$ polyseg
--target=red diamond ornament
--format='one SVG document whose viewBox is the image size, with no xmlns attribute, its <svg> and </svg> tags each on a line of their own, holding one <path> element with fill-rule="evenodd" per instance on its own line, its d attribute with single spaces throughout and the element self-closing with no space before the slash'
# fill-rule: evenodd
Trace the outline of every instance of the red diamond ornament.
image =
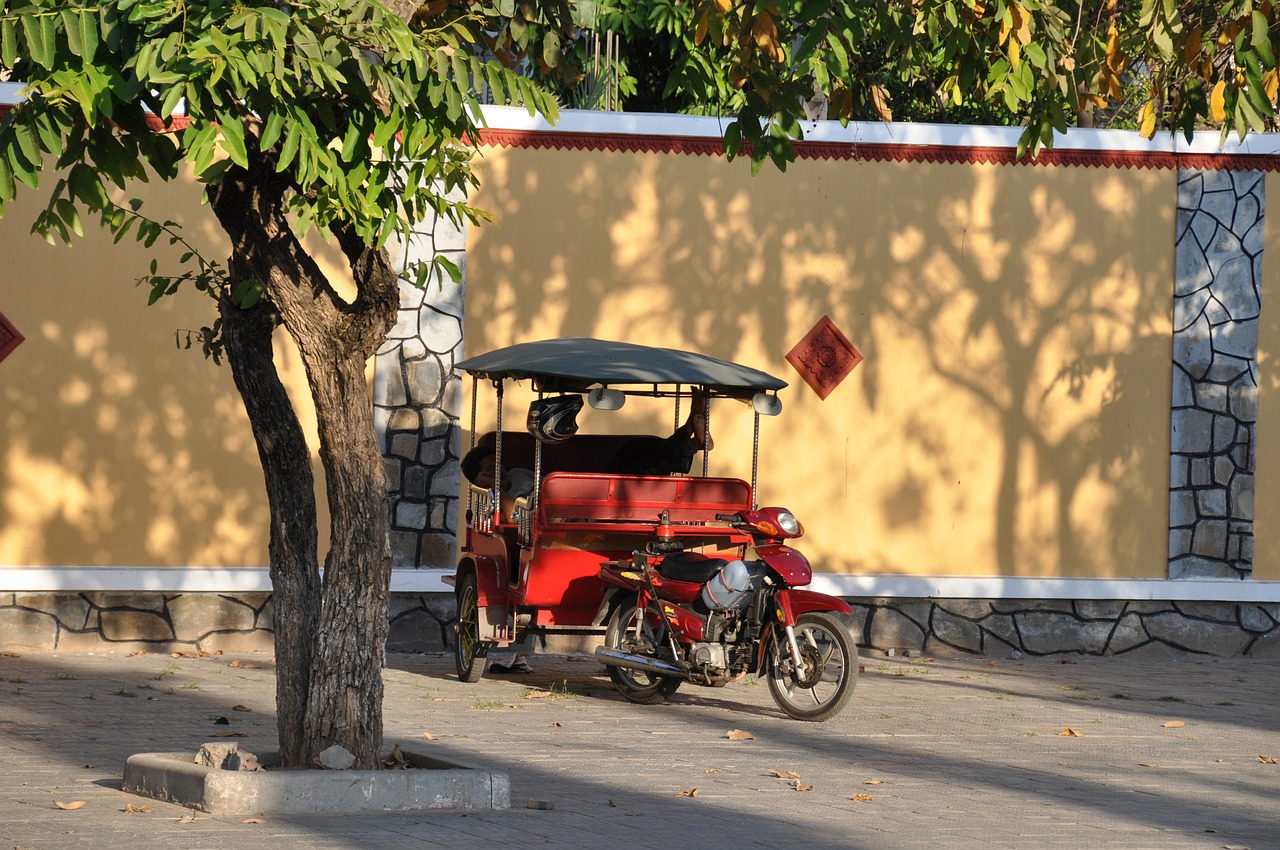
<svg viewBox="0 0 1280 850">
<path fill-rule="evenodd" d="M 787 354 L 786 358 L 819 397 L 824 400 L 863 359 L 863 355 L 836 326 L 828 316 L 823 316 L 803 339 Z"/>
<path fill-rule="evenodd" d="M 1 312 L 0 315 L 0 361 L 4 360 L 25 338 Z"/>
</svg>

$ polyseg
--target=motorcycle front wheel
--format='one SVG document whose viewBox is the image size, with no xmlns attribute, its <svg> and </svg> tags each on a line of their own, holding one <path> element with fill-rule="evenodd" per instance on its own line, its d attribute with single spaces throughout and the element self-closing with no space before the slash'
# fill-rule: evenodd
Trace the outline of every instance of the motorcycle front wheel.
<svg viewBox="0 0 1280 850">
<path fill-rule="evenodd" d="M 767 678 L 771 694 L 778 706 L 792 718 L 808 721 L 824 721 L 838 714 L 851 699 L 856 683 L 858 668 L 856 647 L 846 627 L 831 614 L 820 612 L 811 612 L 799 616 L 794 630 L 802 664 L 797 668 L 790 654 L 785 633 L 779 630 L 774 631 Z"/>
<path fill-rule="evenodd" d="M 645 656 L 656 656 L 659 650 L 658 635 L 660 624 L 655 613 L 638 607 L 635 599 L 622 602 L 614 611 L 608 622 L 605 638 L 605 647 L 624 653 Z M 679 688 L 682 679 L 658 675 L 645 671 L 625 668 L 609 665 L 608 675 L 619 692 L 629 701 L 639 704 L 652 705 L 662 703 Z"/>
</svg>

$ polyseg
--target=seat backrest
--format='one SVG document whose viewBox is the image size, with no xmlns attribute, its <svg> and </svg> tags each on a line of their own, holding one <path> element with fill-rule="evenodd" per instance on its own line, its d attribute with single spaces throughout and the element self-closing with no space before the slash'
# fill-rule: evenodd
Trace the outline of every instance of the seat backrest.
<svg viewBox="0 0 1280 850">
<path fill-rule="evenodd" d="M 614 522 L 655 523 L 664 509 L 673 523 L 716 523 L 716 515 L 751 509 L 751 489 L 747 483 L 739 479 L 678 476 L 648 476 L 554 473 L 544 479 L 537 509 L 539 522 Z"/>
<path fill-rule="evenodd" d="M 550 472 L 601 472 L 605 471 L 618 448 L 636 435 L 618 435 L 578 434 L 561 443 L 545 444 L 543 448 L 542 469 L 544 476 Z M 504 469 L 521 468 L 532 470 L 534 466 L 535 440 L 527 431 L 503 431 L 502 464 Z M 497 433 L 490 431 L 480 437 L 476 445 L 495 444 Z"/>
</svg>

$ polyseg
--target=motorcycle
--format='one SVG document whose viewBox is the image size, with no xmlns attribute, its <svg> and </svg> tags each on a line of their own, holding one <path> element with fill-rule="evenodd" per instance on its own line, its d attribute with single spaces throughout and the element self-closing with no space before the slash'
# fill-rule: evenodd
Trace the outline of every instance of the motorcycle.
<svg viewBox="0 0 1280 850">
<path fill-rule="evenodd" d="M 631 703 L 660 704 L 684 683 L 720 687 L 753 674 L 764 676 L 775 703 L 793 719 L 822 722 L 838 714 L 852 698 L 859 670 L 856 646 L 840 615 L 852 616 L 852 608 L 840 598 L 802 589 L 813 577 L 808 559 L 784 542 L 801 536 L 804 528 L 788 510 L 770 507 L 715 516 L 719 520 L 750 536 L 751 546 L 738 558 L 687 551 L 675 534 L 666 510 L 660 515 L 655 538 L 627 558 L 602 563 L 598 577 L 614 589 L 603 646 L 595 651 L 618 691 Z"/>
</svg>

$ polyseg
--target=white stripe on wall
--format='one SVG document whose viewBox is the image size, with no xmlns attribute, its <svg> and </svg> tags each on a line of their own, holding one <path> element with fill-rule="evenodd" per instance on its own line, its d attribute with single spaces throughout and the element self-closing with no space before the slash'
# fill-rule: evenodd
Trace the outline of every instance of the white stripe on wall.
<svg viewBox="0 0 1280 850">
<path fill-rule="evenodd" d="M 1280 582 L 1221 579 L 1190 579 L 1186 580 L 917 576 L 908 575 L 819 573 L 808 588 L 812 590 L 849 597 L 997 599 L 1180 601 L 1257 603 L 1280 603 Z M 104 591 L 117 592 L 198 592 L 231 593 L 270 592 L 271 584 L 267 569 L 252 567 L 226 568 L 173 567 L 169 568 L 120 567 L 0 567 L 0 592 L 70 593 Z M 442 579 L 454 571 L 441 569 L 393 570 L 390 590 L 395 593 L 433 593 L 453 591 Z"/>
</svg>

